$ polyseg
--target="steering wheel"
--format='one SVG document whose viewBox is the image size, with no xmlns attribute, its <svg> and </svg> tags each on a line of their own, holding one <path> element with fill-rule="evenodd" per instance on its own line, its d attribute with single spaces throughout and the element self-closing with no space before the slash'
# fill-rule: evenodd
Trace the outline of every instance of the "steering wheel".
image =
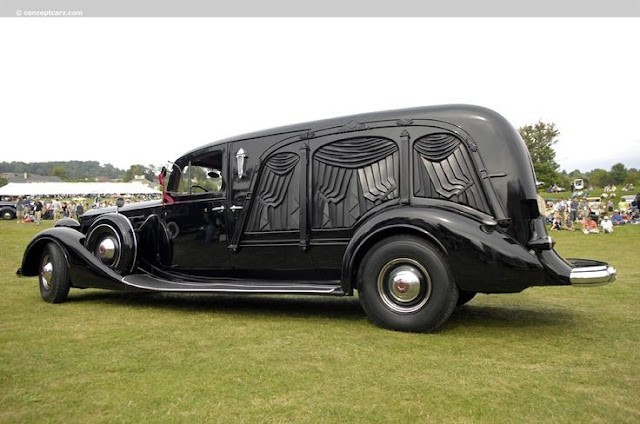
<svg viewBox="0 0 640 424">
<path fill-rule="evenodd" d="M 190 186 L 190 191 L 194 188 L 198 188 L 203 190 L 204 192 L 208 192 L 210 191 L 206 189 L 206 188 L 202 186 L 197 184 L 194 184 Z"/>
</svg>

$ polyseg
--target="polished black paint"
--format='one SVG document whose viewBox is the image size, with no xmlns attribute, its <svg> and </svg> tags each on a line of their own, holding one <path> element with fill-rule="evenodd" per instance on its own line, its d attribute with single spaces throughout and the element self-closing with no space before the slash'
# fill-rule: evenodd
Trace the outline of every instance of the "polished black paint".
<svg viewBox="0 0 640 424">
<path fill-rule="evenodd" d="M 21 267 L 18 271 L 18 275 L 29 276 L 36 276 L 39 272 L 38 268 L 41 254 L 46 244 L 50 242 L 57 244 L 63 250 L 70 272 L 71 286 L 77 288 L 87 288 L 91 287 L 118 290 L 127 290 L 127 285 L 121 282 L 122 276 L 106 266 L 84 246 L 85 235 L 78 231 L 67 227 L 55 227 L 40 232 L 26 247 Z"/>
<path fill-rule="evenodd" d="M 38 252 L 44 242 L 51 241 L 61 246 L 68 258 L 73 286 L 123 289 L 143 271 L 158 278 L 158 290 L 170 281 L 197 280 L 200 285 L 225 279 L 243 280 L 242 284 L 295 281 L 321 285 L 323 281 L 341 280 L 341 290 L 333 290 L 333 294 L 352 294 L 358 283 L 356 271 L 368 248 L 387 237 L 400 234 L 415 235 L 437 247 L 447 261 L 453 279 L 461 290 L 472 292 L 518 292 L 530 286 L 568 284 L 572 265 L 534 241 L 548 236 L 537 211 L 535 177 L 526 146 L 515 129 L 501 115 L 482 107 L 453 105 L 416 108 L 351 116 L 284 127 L 218 141 L 194 150 L 177 159 L 166 188 L 173 202 L 157 201 L 89 211 L 81 217 L 79 231 L 70 224 L 40 233 L 29 245 L 23 260 L 22 275 L 37 275 Z M 82 240 L 98 217 L 115 212 L 129 218 L 138 239 L 138 268 L 124 280 L 89 253 Z M 224 186 L 219 192 L 179 192 L 180 168 L 215 156 L 210 165 L 223 176 Z M 238 156 L 242 156 L 243 169 L 239 169 Z M 155 279 L 145 277 L 148 285 Z"/>
<path fill-rule="evenodd" d="M 515 240 L 506 232 L 499 228 L 487 228 L 483 223 L 483 217 L 472 213 L 464 214 L 444 202 L 434 203 L 428 206 L 395 207 L 378 214 L 367 221 L 356 231 L 345 251 L 342 272 L 343 290 L 348 291 L 354 287 L 356 277 L 354 273 L 357 264 L 369 247 L 376 242 L 392 235 L 405 234 L 415 235 L 426 239 L 438 248 L 448 260 L 454 279 L 461 290 L 475 292 L 518 292 L 530 286 L 540 285 L 543 281 L 543 267 L 537 258 Z M 478 263 L 488 264 L 479 268 Z"/>
</svg>

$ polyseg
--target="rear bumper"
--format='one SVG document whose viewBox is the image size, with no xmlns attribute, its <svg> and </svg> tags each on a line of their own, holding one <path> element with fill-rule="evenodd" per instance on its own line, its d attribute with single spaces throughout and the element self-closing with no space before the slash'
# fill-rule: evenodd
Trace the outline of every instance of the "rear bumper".
<svg viewBox="0 0 640 424">
<path fill-rule="evenodd" d="M 612 283 L 616 278 L 616 270 L 608 264 L 604 262 L 588 259 L 563 259 L 553 248 L 537 249 L 536 254 L 544 269 L 544 282 L 540 285 L 572 285 L 578 287 L 598 286 Z M 546 235 L 546 230 L 541 219 L 535 220 L 536 233 Z"/>
<path fill-rule="evenodd" d="M 569 264 L 574 265 L 572 269 L 569 277 L 571 285 L 578 287 L 586 287 L 599 286 L 611 283 L 616 280 L 616 269 L 605 263 L 595 261 L 580 259 L 568 259 Z"/>
<path fill-rule="evenodd" d="M 617 273 L 615 268 L 604 262 L 589 259 L 563 258 L 553 249 L 540 251 L 538 254 L 539 259 L 545 270 L 545 275 L 544 282 L 540 285 L 571 285 L 579 287 L 599 286 L 615 282 Z"/>
</svg>

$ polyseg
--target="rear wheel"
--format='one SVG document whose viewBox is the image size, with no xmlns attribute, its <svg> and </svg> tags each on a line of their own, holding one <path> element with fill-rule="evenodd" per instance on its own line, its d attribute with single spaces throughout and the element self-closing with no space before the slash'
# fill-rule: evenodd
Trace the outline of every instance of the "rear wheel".
<svg viewBox="0 0 640 424">
<path fill-rule="evenodd" d="M 70 287 L 68 267 L 62 249 L 54 243 L 48 243 L 43 250 L 40 261 L 39 282 L 40 292 L 43 299 L 50 303 L 60 303 L 66 300 Z"/>
<path fill-rule="evenodd" d="M 427 332 L 435 330 L 447 320 L 455 308 L 458 296 L 458 290 L 450 275 L 445 261 L 435 248 L 421 239 L 410 236 L 396 236 L 382 241 L 371 248 L 361 263 L 358 274 L 358 285 L 360 300 L 364 310 L 372 321 L 385 328 L 403 331 L 420 331 Z"/>
</svg>

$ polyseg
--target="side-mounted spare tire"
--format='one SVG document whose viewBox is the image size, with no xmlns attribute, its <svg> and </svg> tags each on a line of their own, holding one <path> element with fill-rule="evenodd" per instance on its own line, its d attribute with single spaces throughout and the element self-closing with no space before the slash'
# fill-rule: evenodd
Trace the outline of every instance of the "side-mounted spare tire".
<svg viewBox="0 0 640 424">
<path fill-rule="evenodd" d="M 369 250 L 360 264 L 358 275 L 358 288 L 360 300 L 364 310 L 373 322 L 385 328 L 403 331 L 430 332 L 441 326 L 448 319 L 455 308 L 458 297 L 458 289 L 451 276 L 446 263 L 439 251 L 430 244 L 417 237 L 411 236 L 395 236 L 380 241 Z"/>
<path fill-rule="evenodd" d="M 137 258 L 137 242 L 135 232 L 131 223 L 127 217 L 121 214 L 115 213 L 110 213 L 101 216 L 94 221 L 88 231 L 85 240 L 85 247 L 90 251 L 105 264 L 121 275 L 125 275 L 132 272 L 135 266 Z"/>
<path fill-rule="evenodd" d="M 152 214 L 139 226 L 136 233 L 138 238 L 138 242 L 140 266 L 145 262 L 155 265 L 166 266 L 170 266 L 172 261 L 173 253 L 173 242 L 171 233 L 166 223 L 156 215 Z"/>
</svg>

